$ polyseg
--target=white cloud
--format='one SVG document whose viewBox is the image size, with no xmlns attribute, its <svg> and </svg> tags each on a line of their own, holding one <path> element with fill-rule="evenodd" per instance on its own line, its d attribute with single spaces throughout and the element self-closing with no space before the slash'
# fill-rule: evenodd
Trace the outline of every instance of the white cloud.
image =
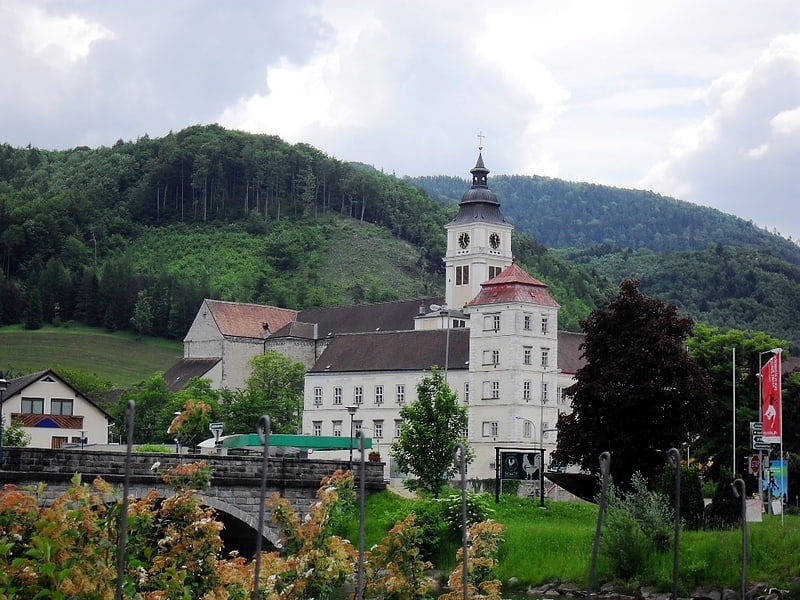
<svg viewBox="0 0 800 600">
<path fill-rule="evenodd" d="M 299 141 L 305 128 L 315 122 L 329 122 L 332 95 L 324 82 L 325 59 L 318 59 L 308 65 L 292 65 L 286 58 L 282 58 L 279 64 L 268 69 L 266 79 L 269 92 L 265 94 L 257 93 L 245 99 L 241 99 L 237 105 L 224 111 L 218 120 L 221 125 L 253 132 L 266 133 L 279 136 L 290 141 Z"/>
<path fill-rule="evenodd" d="M 101 24 L 89 21 L 75 14 L 70 14 L 64 17 L 48 13 L 41 8 L 31 4 L 13 4 L 8 6 L 8 13 L 17 23 L 16 30 L 23 48 L 29 53 L 56 69 L 62 69 L 87 58 L 90 52 L 92 44 L 101 40 L 111 40 L 115 34 Z"/>
<path fill-rule="evenodd" d="M 800 163 L 800 68 L 800 35 L 777 37 L 748 70 L 719 76 L 709 86 L 706 96 L 708 111 L 703 121 L 675 133 L 668 157 L 652 168 L 640 184 L 694 202 L 719 208 L 783 233 L 797 235 L 800 230 L 800 211 L 797 206 L 800 195 L 800 173 L 795 166 Z"/>
</svg>

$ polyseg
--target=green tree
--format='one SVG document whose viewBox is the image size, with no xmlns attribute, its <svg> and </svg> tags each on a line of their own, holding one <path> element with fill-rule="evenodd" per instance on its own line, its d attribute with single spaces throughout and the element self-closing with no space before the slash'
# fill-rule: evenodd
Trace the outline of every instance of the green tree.
<svg viewBox="0 0 800 600">
<path fill-rule="evenodd" d="M 576 382 L 565 391 L 572 403 L 572 413 L 560 415 L 558 421 L 558 444 L 554 457 L 563 463 L 574 464 L 592 472 L 598 472 L 598 456 L 606 450 L 612 453 L 611 468 L 615 482 L 622 488 L 627 488 L 634 473 L 639 472 L 650 480 L 661 473 L 665 464 L 665 452 L 671 447 L 678 447 L 701 432 L 709 414 L 710 388 L 707 376 L 690 357 L 685 346 L 685 340 L 692 330 L 693 320 L 677 316 L 677 306 L 643 295 L 636 280 L 626 280 L 621 283 L 618 296 L 607 302 L 604 308 L 595 309 L 582 324 L 586 334 L 582 352 L 587 363 L 576 372 Z"/>
<path fill-rule="evenodd" d="M 185 403 L 181 412 L 175 418 L 168 429 L 168 433 L 174 437 L 180 445 L 187 447 L 196 446 L 210 435 L 208 427 L 212 421 L 213 413 L 213 407 L 206 402 L 200 400 L 188 399 Z"/>
<path fill-rule="evenodd" d="M 225 433 L 250 433 L 255 431 L 259 418 L 265 414 L 270 416 L 273 433 L 296 433 L 300 430 L 305 370 L 303 363 L 293 361 L 277 352 L 270 350 L 262 355 L 254 357 L 250 362 L 252 369 L 244 390 L 231 393 L 225 408 Z"/>
<path fill-rule="evenodd" d="M 0 443 L 3 446 L 25 447 L 31 442 L 31 437 L 24 429 L 20 421 L 13 420 L 8 424 L 4 424 L 2 439 Z M 2 419 L 2 415 L 0 415 L 0 419 Z"/>
<path fill-rule="evenodd" d="M 154 320 L 152 302 L 150 295 L 147 290 L 140 290 L 137 295 L 137 300 L 134 307 L 133 315 L 130 321 L 135 331 L 141 335 L 148 335 L 152 333 Z"/>
<path fill-rule="evenodd" d="M 36 287 L 32 285 L 26 295 L 25 307 L 23 316 L 24 322 L 24 328 L 28 330 L 37 330 L 42 328 L 43 324 L 42 302 L 41 297 L 40 290 Z"/>
<path fill-rule="evenodd" d="M 123 442 L 127 440 L 126 406 L 129 400 L 134 400 L 135 404 L 134 421 L 134 443 L 156 443 L 173 442 L 168 433 L 168 428 L 174 416 L 175 407 L 171 400 L 171 394 L 168 389 L 162 373 L 157 373 L 149 378 L 136 384 L 132 389 L 123 392 L 115 409 L 113 415 L 116 421 L 115 429 Z"/>
<path fill-rule="evenodd" d="M 464 434 L 469 419 L 466 406 L 459 404 L 456 396 L 445 380 L 442 370 L 435 367 L 417 384 L 417 400 L 404 406 L 400 412 L 403 423 L 398 439 L 392 444 L 390 455 L 396 460 L 400 471 L 416 475 L 418 482 L 408 480 L 406 485 L 422 489 L 437 497 L 447 478 L 455 474 L 457 467 L 454 463 L 454 451 L 458 443 L 467 444 Z"/>
<path fill-rule="evenodd" d="M 110 381 L 102 379 L 98 375 L 79 368 L 70 368 L 55 364 L 52 368 L 73 387 L 92 400 L 95 401 L 103 395 L 109 392 L 113 389 L 113 385 Z"/>
<path fill-rule="evenodd" d="M 692 453 L 698 461 L 708 466 L 706 475 L 715 480 L 719 477 L 720 469 L 724 466 L 737 476 L 742 476 L 745 456 L 752 454 L 749 427 L 750 422 L 759 420 L 758 363 L 759 352 L 778 347 L 788 348 L 788 343 L 760 331 L 723 330 L 703 324 L 698 324 L 692 337 L 686 341 L 690 354 L 697 364 L 707 372 L 711 379 L 712 396 L 711 417 L 699 438 L 692 443 Z M 784 431 L 785 441 L 798 434 L 797 421 L 786 417 L 787 407 L 790 413 L 797 399 L 792 400 L 790 378 L 784 378 Z M 733 382 L 736 386 L 736 460 L 733 459 Z M 734 348 L 736 362 L 733 366 Z"/>
</svg>

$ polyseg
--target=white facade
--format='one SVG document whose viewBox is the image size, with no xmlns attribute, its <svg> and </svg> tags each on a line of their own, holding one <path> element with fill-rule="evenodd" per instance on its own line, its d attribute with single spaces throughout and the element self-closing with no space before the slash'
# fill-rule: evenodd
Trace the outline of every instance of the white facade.
<svg viewBox="0 0 800 600">
<path fill-rule="evenodd" d="M 400 412 L 402 406 L 417 400 L 417 385 L 425 374 L 421 371 L 412 372 L 385 371 L 338 374 L 309 373 L 305 380 L 303 423 L 302 434 L 341 437 L 350 437 L 351 416 L 348 407 L 357 407 L 352 417 L 353 433 L 363 429 L 366 436 L 372 439 L 373 449 L 380 452 L 382 461 L 386 463 L 386 479 L 398 474 L 392 472 L 393 467 L 389 454 L 390 445 L 397 439 L 401 425 Z M 463 389 L 467 370 L 448 372 L 448 381 L 454 390 Z M 344 457 L 341 451 L 330 456 Z"/>
<path fill-rule="evenodd" d="M 31 438 L 29 447 L 46 448 L 58 448 L 68 445 L 92 445 L 108 443 L 108 429 L 112 421 L 109 415 L 58 376 L 54 371 L 49 370 L 10 380 L 3 396 L 2 411 L 4 427 L 15 421 L 22 424 L 24 430 Z"/>
<path fill-rule="evenodd" d="M 500 305 L 492 304 L 467 307 L 470 315 L 470 344 L 469 395 L 470 419 L 469 440 L 476 454 L 474 466 L 478 478 L 488 478 L 494 476 L 496 447 L 545 449 L 545 464 L 549 464 L 549 455 L 555 448 L 556 436 L 554 430 L 559 411 L 567 410 L 567 405 L 557 403 L 561 397 L 560 391 L 571 383 L 571 374 L 557 372 L 558 339 L 555 327 L 549 327 L 542 332 L 542 323 L 557 323 L 557 308 L 524 303 L 509 303 Z"/>
</svg>

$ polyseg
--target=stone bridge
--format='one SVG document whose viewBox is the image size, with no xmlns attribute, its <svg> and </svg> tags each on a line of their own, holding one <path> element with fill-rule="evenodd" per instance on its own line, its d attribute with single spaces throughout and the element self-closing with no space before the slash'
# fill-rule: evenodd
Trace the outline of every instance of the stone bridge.
<svg viewBox="0 0 800 600">
<path fill-rule="evenodd" d="M 158 470 L 163 472 L 178 464 L 205 460 L 212 469 L 211 487 L 197 494 L 204 504 L 215 509 L 219 518 L 225 525 L 222 536 L 227 548 L 235 548 L 244 555 L 251 554 L 248 549 L 254 549 L 259 509 L 262 456 L 179 455 L 172 453 L 132 453 L 131 458 L 130 495 L 139 499 L 150 489 L 157 489 L 163 497 L 174 493 L 151 468 L 156 461 L 160 463 Z M 122 490 L 125 471 L 125 453 L 120 451 L 100 451 L 90 449 L 52 449 L 4 447 L 0 475 L 0 486 L 11 482 L 21 488 L 42 482 L 46 484 L 45 501 L 52 501 L 70 487 L 73 475 L 79 472 L 83 483 L 90 483 L 98 476 Z M 321 480 L 339 470 L 348 470 L 348 461 L 269 457 L 267 480 L 267 497 L 276 492 L 291 502 L 298 514 L 305 515 L 315 501 Z M 367 463 L 365 485 L 368 494 L 385 489 L 382 463 Z M 280 532 L 267 524 L 263 535 L 275 548 L 279 547 Z"/>
</svg>

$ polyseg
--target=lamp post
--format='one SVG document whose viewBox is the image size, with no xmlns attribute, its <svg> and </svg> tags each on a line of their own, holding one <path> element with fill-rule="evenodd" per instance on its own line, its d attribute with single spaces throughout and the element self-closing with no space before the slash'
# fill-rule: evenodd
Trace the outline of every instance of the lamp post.
<svg viewBox="0 0 800 600">
<path fill-rule="evenodd" d="M 353 468 L 353 429 L 354 423 L 353 419 L 355 414 L 358 409 L 358 405 L 349 405 L 346 407 L 350 417 L 350 429 L 349 452 L 349 469 L 352 470 Z"/>
<path fill-rule="evenodd" d="M 439 311 L 440 316 L 446 317 L 446 336 L 444 370 L 444 377 L 446 383 L 447 381 L 449 358 L 449 353 L 450 331 L 451 326 L 450 319 L 450 313 L 446 305 L 430 304 L 430 310 L 435 311 Z"/>
<path fill-rule="evenodd" d="M 2 373 L 0 373 L 0 468 L 2 468 L 3 454 L 2 445 L 3 447 L 3 420 L 4 422 L 3 413 L 3 395 L 8 386 L 8 382 L 4 377 Z"/>
<path fill-rule="evenodd" d="M 540 489 L 541 507 L 544 508 L 544 465 L 545 461 L 544 436 L 545 431 L 543 418 L 544 414 L 544 406 L 548 399 L 545 394 L 544 381 L 545 374 L 556 374 L 562 372 L 559 367 L 554 369 L 543 369 L 541 373 L 540 400 L 540 416 L 539 437 L 541 449 L 541 462 L 539 472 L 539 480 Z"/>
</svg>

